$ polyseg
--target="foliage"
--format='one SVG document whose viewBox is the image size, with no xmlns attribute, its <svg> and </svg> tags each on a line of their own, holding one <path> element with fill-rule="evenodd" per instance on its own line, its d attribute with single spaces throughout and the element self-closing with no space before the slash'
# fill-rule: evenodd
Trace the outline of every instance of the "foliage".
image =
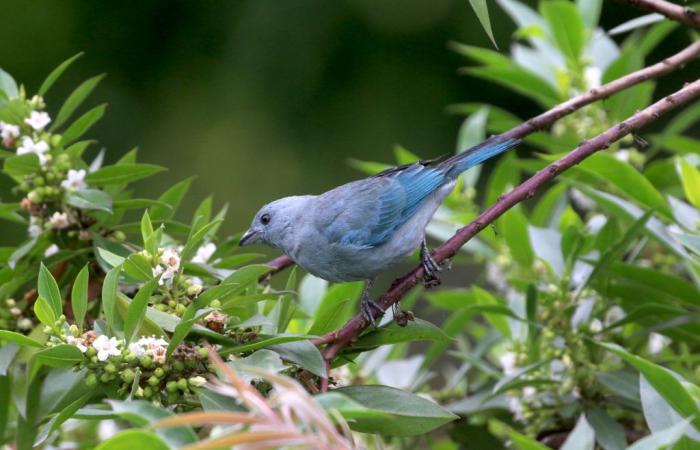
<svg viewBox="0 0 700 450">
<path fill-rule="evenodd" d="M 3 171 L 16 185 L 0 205 L 0 218 L 27 226 L 27 241 L 0 250 L 0 439 L 20 449 L 78 442 L 95 447 L 110 426 L 124 430 L 97 446 L 105 450 L 138 443 L 149 448 L 214 448 L 247 442 L 263 449 L 295 444 L 328 448 L 499 448 L 507 442 L 522 450 L 562 444 L 564 449 L 700 448 L 700 375 L 695 369 L 700 293 L 700 142 L 682 134 L 698 120 L 697 104 L 678 114 L 643 147 L 640 139 L 625 139 L 561 176 L 543 195 L 510 211 L 471 242 L 453 262 L 455 273 L 467 262 L 481 264 L 484 273 L 473 286 L 414 292 L 402 302 L 409 309 L 424 297 L 429 306 L 419 308 L 420 317 L 402 327 L 387 317 L 333 361 L 329 370 L 311 338 L 338 328 L 357 311 L 361 284 L 334 284 L 291 270 L 283 290 L 271 287 L 259 254 L 240 252 L 237 236 L 218 236 L 228 206 L 216 209 L 211 197 L 204 199 L 188 222 L 176 214 L 192 180 L 179 181 L 155 199 L 134 198 L 132 183 L 158 174 L 164 168 L 137 162 L 136 148 L 111 165 L 103 165 L 103 153 L 88 163 L 83 152 L 96 143 L 83 137 L 105 112 L 104 104 L 73 118 L 102 78 L 98 75 L 79 85 L 56 112 L 47 113 L 44 96 L 78 56 L 61 63 L 32 97 L 6 73 L 0 71 L 0 123 Z M 617 29 L 632 33 L 619 45 L 597 26 L 601 1 L 542 1 L 538 12 L 515 0 L 497 1 L 519 26 L 509 58 L 495 51 L 458 44 L 452 48 L 476 64 L 462 72 L 500 85 L 546 108 L 639 68 L 674 24 L 643 21 Z M 550 131 L 533 133 L 525 139 L 530 159 L 512 153 L 501 158 L 487 177 L 474 170 L 464 175 L 427 230 L 440 241 L 474 218 L 479 209 L 583 139 L 593 136 L 652 102 L 655 82 L 647 81 L 559 120 Z M 452 112 L 466 115 L 456 146 L 462 149 L 521 123 L 521 118 L 496 106 L 466 103 L 450 106 Z M 486 2 L 471 2 L 489 35 L 491 30 Z M 396 149 L 400 165 L 419 158 L 406 149 Z M 358 161 L 356 166 L 372 174 L 385 166 Z M 330 377 L 331 391 L 319 393 L 324 377 Z"/>
</svg>

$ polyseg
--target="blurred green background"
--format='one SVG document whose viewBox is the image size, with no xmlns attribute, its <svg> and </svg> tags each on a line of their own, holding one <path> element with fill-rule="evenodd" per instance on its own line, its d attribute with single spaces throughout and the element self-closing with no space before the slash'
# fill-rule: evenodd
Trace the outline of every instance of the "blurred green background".
<svg viewBox="0 0 700 450">
<path fill-rule="evenodd" d="M 447 115 L 445 108 L 449 103 L 484 101 L 506 107 L 524 118 L 539 112 L 532 102 L 512 95 L 493 84 L 458 75 L 456 69 L 467 62 L 446 48 L 448 40 L 492 47 L 466 0 L 320 0 L 170 1 L 2 0 L 3 20 L 0 29 L 0 65 L 34 92 L 47 73 L 68 56 L 84 50 L 86 54 L 48 95 L 49 111 L 55 113 L 65 96 L 82 80 L 97 73 L 109 74 L 85 107 L 108 101 L 108 116 L 89 133 L 101 143 L 91 151 L 106 147 L 111 162 L 135 145 L 140 147 L 140 161 L 168 166 L 169 171 L 140 184 L 141 194 L 154 197 L 176 181 L 192 175 L 198 175 L 181 217 L 185 219 L 203 197 L 213 192 L 217 204 L 231 203 L 225 230 L 231 233 L 243 229 L 261 204 L 284 195 L 320 192 L 362 175 L 347 165 L 348 157 L 393 162 L 392 146 L 399 143 L 425 158 L 453 151 L 461 117 Z M 491 8 L 494 31 L 501 50 L 507 52 L 514 26 L 494 3 Z M 602 23 L 606 29 L 642 13 L 621 3 L 605 2 Z M 687 43 L 682 31 L 676 31 L 651 57 L 655 60 Z M 26 231 L 3 224 L 2 242 L 16 242 Z M 662 80 L 658 94 L 672 90 L 687 73 Z M 3 200 L 11 198 L 7 180 L 1 180 L 0 191 Z"/>
</svg>

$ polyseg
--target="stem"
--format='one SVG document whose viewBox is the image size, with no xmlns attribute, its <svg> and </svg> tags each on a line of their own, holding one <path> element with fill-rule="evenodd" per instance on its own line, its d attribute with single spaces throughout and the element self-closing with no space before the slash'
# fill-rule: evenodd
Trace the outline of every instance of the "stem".
<svg viewBox="0 0 700 450">
<path fill-rule="evenodd" d="M 682 23 L 695 28 L 700 28 L 700 15 L 689 6 L 682 6 L 674 4 L 664 0 L 626 0 L 627 3 L 642 9 L 661 14 L 668 18 Z"/>
<path fill-rule="evenodd" d="M 505 138 L 521 139 L 536 131 L 548 127 L 561 118 L 571 114 L 587 105 L 599 100 L 607 98 L 616 93 L 648 80 L 654 79 L 674 71 L 696 58 L 700 55 L 700 40 L 687 47 L 678 53 L 663 60 L 653 65 L 629 74 L 568 100 L 506 132 L 500 135 Z M 265 280 L 288 267 L 294 265 L 294 261 L 286 255 L 282 255 L 266 263 L 272 270 L 260 278 Z"/>
<path fill-rule="evenodd" d="M 606 149 L 613 143 L 657 119 L 662 115 L 700 95 L 700 79 L 687 84 L 680 90 L 662 99 L 590 140 L 582 142 L 579 146 L 562 158 L 543 169 L 502 197 L 493 205 L 435 250 L 431 256 L 439 263 L 455 255 L 460 248 L 479 232 L 518 203 L 535 195 L 536 191 L 564 171 L 579 163 L 599 150 Z M 346 346 L 354 342 L 368 325 L 362 314 L 358 314 L 339 330 L 314 341 L 316 345 L 329 344 L 324 350 L 323 355 L 327 362 L 331 360 Z M 377 302 L 382 309 L 386 310 L 392 305 L 399 302 L 410 289 L 417 285 L 424 275 L 423 268 L 419 265 L 406 275 L 394 281 L 391 287 Z M 503 135 L 512 136 L 516 134 L 511 130 Z"/>
</svg>

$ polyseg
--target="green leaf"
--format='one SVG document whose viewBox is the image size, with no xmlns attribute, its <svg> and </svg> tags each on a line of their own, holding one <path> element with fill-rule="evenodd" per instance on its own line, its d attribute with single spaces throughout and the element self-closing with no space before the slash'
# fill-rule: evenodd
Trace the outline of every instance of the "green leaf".
<svg viewBox="0 0 700 450">
<path fill-rule="evenodd" d="M 58 66 L 49 74 L 40 87 L 38 93 L 39 96 L 44 96 L 57 80 L 63 73 L 74 61 L 82 56 L 84 52 L 81 52 L 73 56 L 63 62 Z"/>
<path fill-rule="evenodd" d="M 681 382 L 666 369 L 638 356 L 632 354 L 628 352 L 623 348 L 615 344 L 605 343 L 597 343 L 602 347 L 619 356 L 642 373 L 647 380 L 661 396 L 665 399 L 668 404 L 682 416 L 686 418 L 692 418 L 692 422 L 696 429 L 700 429 L 700 409 L 693 398 L 683 386 Z"/>
<path fill-rule="evenodd" d="M 656 432 L 637 441 L 626 450 L 655 450 L 669 448 L 681 439 L 690 427 L 690 419 L 678 423 L 664 430 Z"/>
<path fill-rule="evenodd" d="M 41 343 L 29 337 L 19 333 L 7 330 L 0 330 L 0 341 L 13 342 L 22 346 L 29 347 L 42 348 L 43 346 Z"/>
<path fill-rule="evenodd" d="M 514 207 L 505 213 L 499 220 L 497 226 L 510 250 L 513 257 L 518 264 L 524 268 L 531 268 L 534 261 L 534 254 L 528 234 L 528 223 L 527 219 L 519 207 Z"/>
<path fill-rule="evenodd" d="M 60 109 L 53 124 L 50 129 L 50 131 L 56 130 L 59 127 L 66 122 L 75 111 L 95 88 L 104 75 L 99 75 L 85 81 L 72 92 Z"/>
<path fill-rule="evenodd" d="M 108 194 L 103 191 L 95 189 L 84 189 L 80 190 L 67 192 L 64 200 L 70 205 L 79 209 L 90 210 L 98 210 L 110 213 L 112 212 L 112 199 Z"/>
<path fill-rule="evenodd" d="M 362 335 L 352 346 L 351 350 L 374 348 L 383 345 L 389 345 L 403 342 L 424 341 L 437 341 L 448 342 L 452 340 L 442 329 L 427 321 L 417 318 L 412 321 L 410 321 L 404 326 L 400 326 L 394 321 Z"/>
<path fill-rule="evenodd" d="M 487 3 L 487 0 L 469 0 L 470 3 L 482 26 L 492 42 L 495 48 L 499 48 L 494 38 L 489 15 Z"/>
<path fill-rule="evenodd" d="M 683 187 L 687 200 L 697 208 L 700 208 L 700 171 L 684 159 L 678 158 L 676 162 L 677 170 L 682 181 Z"/>
<path fill-rule="evenodd" d="M 561 446 L 560 450 L 594 450 L 595 442 L 595 436 L 593 428 L 589 424 L 584 414 L 581 414 L 574 428 L 567 438 L 563 445 Z"/>
<path fill-rule="evenodd" d="M 9 157 L 4 162 L 3 170 L 9 175 L 16 178 L 28 175 L 33 175 L 40 171 L 41 168 L 39 160 L 36 154 L 32 153 L 22 155 Z"/>
<path fill-rule="evenodd" d="M 581 18 L 587 29 L 593 31 L 598 24 L 599 19 L 602 7 L 603 0 L 576 0 L 576 4 L 580 12 Z"/>
<path fill-rule="evenodd" d="M 189 178 L 175 184 L 162 194 L 158 199 L 159 202 L 168 205 L 168 207 L 159 205 L 155 205 L 150 208 L 149 213 L 150 216 L 153 221 L 163 221 L 171 218 L 178 208 L 182 200 L 189 189 L 193 178 Z"/>
<path fill-rule="evenodd" d="M 157 165 L 138 163 L 131 163 L 129 164 L 123 164 L 107 166 L 101 168 L 87 175 L 86 182 L 91 185 L 102 186 L 115 185 L 129 183 L 141 179 L 149 177 L 166 169 Z"/>
<path fill-rule="evenodd" d="M 492 418 L 489 422 L 489 431 L 495 435 L 504 437 L 510 439 L 515 448 L 519 450 L 550 450 L 550 447 L 543 445 L 536 440 L 520 433 L 503 423 Z"/>
<path fill-rule="evenodd" d="M 94 125 L 98 121 L 103 117 L 107 104 L 102 104 L 90 110 L 77 119 L 73 124 L 71 124 L 61 137 L 61 145 L 66 146 L 78 139 Z"/>
<path fill-rule="evenodd" d="M 286 293 L 281 295 L 273 308 L 271 316 L 276 318 L 276 329 L 279 334 L 286 331 L 296 309 L 296 304 L 294 301 L 295 294 L 294 296 L 293 290 L 296 286 L 296 266 L 290 272 L 285 289 Z"/>
<path fill-rule="evenodd" d="M 63 314 L 63 303 L 60 291 L 55 279 L 49 270 L 41 262 L 38 279 L 38 295 L 48 301 L 54 313 L 55 317 L 58 317 Z"/>
<path fill-rule="evenodd" d="M 577 66 L 586 41 L 586 34 L 583 20 L 579 11 L 574 4 L 568 1 L 558 0 L 540 3 L 540 10 L 542 15 L 547 21 L 555 43 L 565 56 L 573 63 Z"/>
<path fill-rule="evenodd" d="M 194 227 L 192 229 L 193 233 L 189 236 L 185 245 L 181 253 L 181 258 L 184 260 L 189 260 L 198 246 L 203 242 L 205 238 L 215 231 L 215 230 L 223 221 L 223 219 L 214 219 L 214 220 L 203 226 L 196 231 Z"/>
<path fill-rule="evenodd" d="M 132 253 L 123 263 L 123 269 L 126 275 L 135 280 L 142 282 L 150 281 L 153 277 L 152 266 L 145 256 L 139 253 Z"/>
<path fill-rule="evenodd" d="M 145 427 L 160 419 L 174 415 L 165 408 L 161 408 L 145 401 L 123 401 L 108 400 L 108 402 L 119 417 L 139 427 Z M 191 427 L 183 426 L 165 429 L 160 429 L 156 432 L 158 436 L 166 441 L 169 447 L 177 449 L 193 443 L 197 441 L 197 436 L 194 432 Z M 133 446 L 124 450 L 133 450 Z M 142 443 L 137 446 L 141 447 Z"/>
<path fill-rule="evenodd" d="M 124 327 L 124 331 L 126 343 L 127 344 L 133 340 L 138 332 L 145 317 L 147 305 L 151 295 L 157 283 L 157 279 L 153 279 L 143 286 L 136 294 L 128 307 Z"/>
<path fill-rule="evenodd" d="M 617 422 L 613 418 L 608 415 L 606 411 L 596 406 L 587 411 L 586 417 L 589 423 L 595 432 L 595 438 L 599 445 L 605 450 L 625 450 L 627 443 L 624 428 Z"/>
<path fill-rule="evenodd" d="M 19 90 L 17 84 L 13 78 L 4 70 L 0 69 L 0 93 L 4 93 L 7 98 L 10 99 L 17 98 L 19 95 Z"/>
<path fill-rule="evenodd" d="M 522 68 L 516 66 L 513 64 L 510 66 L 500 66 L 474 67 L 466 68 L 459 71 L 461 72 L 494 82 L 522 95 L 534 100 L 543 107 L 548 108 L 560 102 L 561 97 L 548 82 L 536 75 Z"/>
<path fill-rule="evenodd" d="M 154 235 L 154 230 L 149 216 L 148 211 L 144 211 L 140 224 L 142 239 L 145 248 L 150 254 L 154 256 L 158 254 L 157 249 L 157 243 L 150 238 Z"/>
<path fill-rule="evenodd" d="M 116 297 L 118 289 L 119 278 L 122 267 L 120 266 L 116 266 L 107 273 L 103 281 L 102 292 L 102 300 L 101 302 L 106 321 L 109 327 L 113 329 L 115 325 L 116 305 Z"/>
<path fill-rule="evenodd" d="M 76 323 L 81 331 L 83 328 L 84 318 L 87 310 L 88 296 L 89 270 L 88 264 L 81 269 L 81 270 L 75 280 L 72 288 L 71 299 L 73 313 Z"/>
<path fill-rule="evenodd" d="M 325 409 L 335 409 L 348 421 L 351 428 L 364 433 L 378 433 L 391 436 L 414 436 L 424 434 L 454 420 L 458 417 L 437 404 L 418 396 L 392 387 L 375 385 L 358 385 L 339 388 L 330 393 L 322 394 L 315 397 Z"/>
<path fill-rule="evenodd" d="M 56 316 L 52 307 L 48 301 L 44 298 L 40 296 L 37 299 L 34 304 L 33 309 L 35 315 L 43 325 L 53 327 L 58 317 Z"/>
<path fill-rule="evenodd" d="M 317 309 L 313 324 L 308 331 L 309 334 L 316 335 L 321 335 L 336 329 L 343 325 L 352 315 L 355 311 L 357 302 L 363 289 L 363 282 L 354 282 L 350 283 L 335 284 L 329 288 Z"/>
<path fill-rule="evenodd" d="M 671 216 L 668 204 L 663 196 L 652 184 L 649 180 L 632 166 L 619 160 L 609 153 L 602 153 L 598 152 L 585 160 L 577 167 L 577 170 L 583 170 L 598 178 L 603 182 L 609 182 L 627 195 L 641 204 L 650 208 L 655 208 L 663 212 L 667 217 Z"/>
<path fill-rule="evenodd" d="M 268 348 L 278 354 L 283 358 L 297 364 L 312 373 L 320 377 L 327 377 L 326 368 L 324 360 L 318 348 L 308 340 L 297 341 L 289 342 L 269 347 Z"/>
<path fill-rule="evenodd" d="M 74 366 L 83 361 L 84 357 L 81 351 L 76 346 L 67 344 L 60 344 L 53 347 L 50 347 L 35 353 L 35 358 L 43 364 L 50 367 L 58 368 Z"/>
<path fill-rule="evenodd" d="M 135 448 L 141 448 L 147 450 L 170 450 L 170 447 L 157 435 L 153 432 L 139 429 L 127 429 L 119 433 L 98 445 L 94 450 L 132 450 Z"/>
<path fill-rule="evenodd" d="M 297 335 L 284 333 L 272 336 L 261 336 L 261 339 L 257 341 L 223 349 L 219 352 L 222 356 L 234 353 L 241 353 L 256 350 L 263 348 L 267 348 L 272 346 L 295 341 L 307 340 L 316 337 L 311 335 Z"/>
</svg>

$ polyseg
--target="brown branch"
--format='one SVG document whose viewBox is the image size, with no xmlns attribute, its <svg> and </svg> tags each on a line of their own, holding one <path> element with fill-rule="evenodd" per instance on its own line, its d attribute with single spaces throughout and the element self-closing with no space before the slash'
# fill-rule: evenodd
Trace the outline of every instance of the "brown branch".
<svg viewBox="0 0 700 450">
<path fill-rule="evenodd" d="M 567 155 L 538 172 L 510 192 L 504 195 L 493 205 L 435 250 L 432 255 L 438 263 L 443 262 L 456 254 L 458 250 L 480 231 L 518 203 L 533 196 L 538 189 L 542 187 L 562 172 L 579 163 L 599 150 L 606 149 L 613 143 L 657 119 L 663 114 L 683 104 L 700 95 L 700 79 L 684 86 L 681 90 L 662 99 L 590 140 L 583 142 Z M 368 325 L 362 314 L 358 314 L 341 329 L 315 341 L 317 345 L 328 344 L 323 353 L 324 358 L 329 362 L 345 347 L 355 341 Z M 386 310 L 394 304 L 399 302 L 406 293 L 421 281 L 424 275 L 423 267 L 419 265 L 406 275 L 394 282 L 390 288 L 377 302 L 382 309 Z M 504 135 L 513 136 L 513 129 Z"/>
<path fill-rule="evenodd" d="M 700 15 L 689 6 L 682 6 L 674 4 L 664 0 L 624 0 L 629 4 L 651 12 L 658 13 L 670 19 L 675 20 L 689 26 L 696 28 L 700 28 Z"/>
<path fill-rule="evenodd" d="M 598 100 L 605 99 L 616 93 L 646 81 L 660 77 L 676 70 L 700 55 L 700 40 L 687 47 L 678 53 L 663 60 L 653 65 L 629 74 L 568 100 L 506 132 L 500 135 L 505 138 L 521 139 L 532 133 L 547 127 L 551 125 L 559 119 L 568 115 Z M 285 254 L 265 263 L 273 269 L 261 277 L 261 281 L 267 280 L 272 276 L 288 267 L 294 265 L 294 261 Z"/>
</svg>

